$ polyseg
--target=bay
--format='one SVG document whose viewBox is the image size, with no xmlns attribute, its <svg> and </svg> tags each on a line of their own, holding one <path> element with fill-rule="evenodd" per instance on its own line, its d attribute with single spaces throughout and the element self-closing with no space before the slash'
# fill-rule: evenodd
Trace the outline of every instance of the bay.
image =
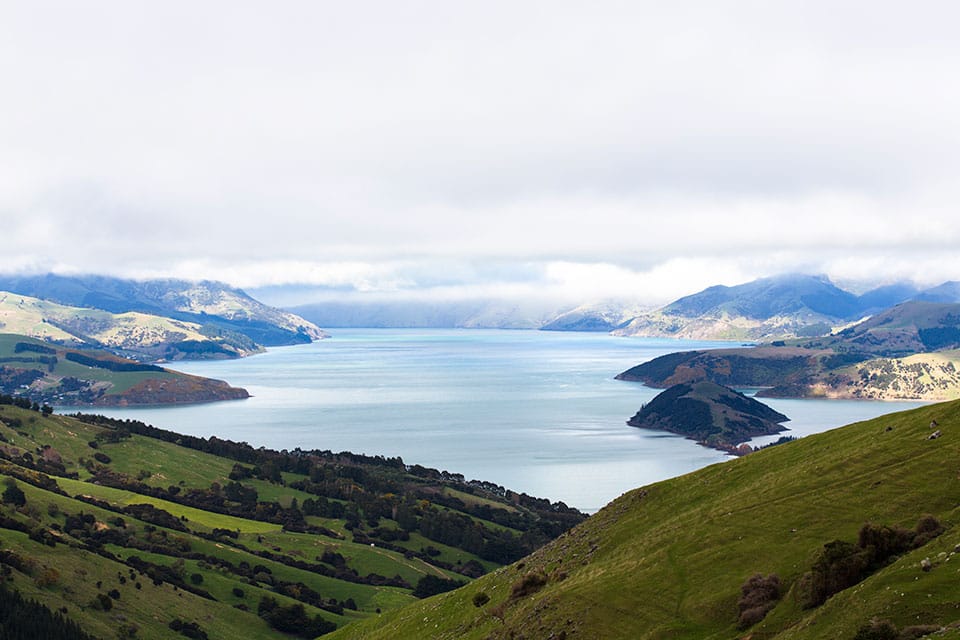
<svg viewBox="0 0 960 640">
<path fill-rule="evenodd" d="M 731 343 L 614 337 L 604 334 L 499 330 L 431 329 L 338 329 L 330 339 L 310 344 L 270 349 L 264 354 L 233 361 L 177 362 L 173 369 L 220 379 L 245 388 L 254 396 L 246 400 L 173 407 L 96 409 L 106 415 L 140 420 L 159 427 L 196 436 L 214 436 L 276 449 L 316 449 L 401 457 L 407 462 L 450 471 L 593 512 L 627 490 L 727 460 L 728 456 L 675 435 L 628 427 L 624 422 L 659 392 L 641 384 L 615 380 L 614 375 L 653 357 L 680 350 L 727 346 Z M 764 399 L 767 404 L 791 417 L 786 435 L 804 435 L 922 404 L 906 402 Z M 762 444 L 777 437 L 756 440 Z"/>
</svg>

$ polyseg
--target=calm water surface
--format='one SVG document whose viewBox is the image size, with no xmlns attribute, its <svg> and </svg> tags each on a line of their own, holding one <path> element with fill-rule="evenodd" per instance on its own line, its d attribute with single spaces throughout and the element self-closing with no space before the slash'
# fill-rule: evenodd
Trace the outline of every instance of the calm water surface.
<svg viewBox="0 0 960 640">
<path fill-rule="evenodd" d="M 725 346 L 731 343 L 625 338 L 596 334 L 493 330 L 442 330 L 338 329 L 332 338 L 312 344 L 271 349 L 267 353 L 236 361 L 176 363 L 178 370 L 221 379 L 245 388 L 254 396 L 247 400 L 181 407 L 102 410 L 108 415 L 133 418 L 167 429 L 204 437 L 212 435 L 276 449 L 324 449 L 402 457 L 405 462 L 448 470 L 593 512 L 628 489 L 695 470 L 728 457 L 677 436 L 631 428 L 624 422 L 659 391 L 640 384 L 614 380 L 615 374 L 653 357 L 678 350 Z M 885 413 L 915 407 L 919 403 L 801 400 L 764 400 L 791 418 L 789 435 L 805 435 Z"/>
</svg>

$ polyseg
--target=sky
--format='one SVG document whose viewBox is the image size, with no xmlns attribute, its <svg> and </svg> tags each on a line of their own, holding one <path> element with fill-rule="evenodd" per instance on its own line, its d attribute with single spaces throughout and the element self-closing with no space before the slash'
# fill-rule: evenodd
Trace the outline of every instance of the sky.
<svg viewBox="0 0 960 640">
<path fill-rule="evenodd" d="M 960 4 L 947 1 L 657 2 L 393 1 L 166 2 L 9 0 L 0 8 L 0 272 L 106 273 L 119 276 L 209 278 L 248 288 L 295 285 L 319 298 L 553 298 L 584 302 L 617 297 L 642 302 L 663 302 L 714 284 L 732 284 L 784 272 L 822 273 L 852 286 L 908 279 L 927 285 L 960 278 L 960 84 L 956 79 L 960 61 Z"/>
</svg>

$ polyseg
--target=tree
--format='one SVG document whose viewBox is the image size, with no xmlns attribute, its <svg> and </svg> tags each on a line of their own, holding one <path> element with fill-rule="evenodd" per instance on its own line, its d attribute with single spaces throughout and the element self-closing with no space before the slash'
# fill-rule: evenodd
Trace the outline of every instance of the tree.
<svg viewBox="0 0 960 640">
<path fill-rule="evenodd" d="M 2 501 L 6 504 L 12 504 L 16 507 L 21 507 L 25 505 L 27 501 L 24 493 L 15 482 L 11 480 L 2 495 Z"/>
</svg>

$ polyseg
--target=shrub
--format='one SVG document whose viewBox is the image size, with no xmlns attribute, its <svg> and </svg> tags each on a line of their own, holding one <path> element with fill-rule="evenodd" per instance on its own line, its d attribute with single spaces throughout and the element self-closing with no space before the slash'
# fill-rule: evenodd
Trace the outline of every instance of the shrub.
<svg viewBox="0 0 960 640">
<path fill-rule="evenodd" d="M 236 597 L 241 598 L 245 597 L 245 594 L 244 590 L 238 587 L 234 587 L 232 590 L 233 595 Z"/>
<path fill-rule="evenodd" d="M 932 515 L 925 515 L 920 518 L 915 528 L 915 536 L 913 540 L 913 544 L 914 548 L 918 548 L 943 533 L 944 528 L 940 522 Z"/>
<path fill-rule="evenodd" d="M 204 578 L 203 578 L 202 574 L 197 573 L 193 573 L 190 577 L 190 582 L 195 585 L 199 585 L 203 583 Z"/>
<path fill-rule="evenodd" d="M 426 598 L 434 595 L 452 590 L 464 585 L 466 582 L 437 577 L 432 575 L 424 575 L 418 582 L 412 594 L 418 598 Z"/>
<path fill-rule="evenodd" d="M 912 625 L 901 629 L 898 640 L 916 640 L 939 631 L 943 628 L 937 625 Z"/>
<path fill-rule="evenodd" d="M 764 618 L 769 611 L 775 606 L 780 597 L 781 585 L 778 575 L 774 574 L 764 578 L 762 574 L 758 573 L 747 579 L 741 587 L 742 595 L 738 603 L 739 611 L 739 624 L 741 629 L 745 629 L 755 624 Z"/>
<path fill-rule="evenodd" d="M 54 567 L 45 567 L 34 580 L 37 587 L 45 587 L 54 585 L 58 583 L 60 579 L 60 573 Z"/>
<path fill-rule="evenodd" d="M 11 504 L 16 507 L 21 507 L 25 505 L 27 501 L 24 493 L 14 481 L 10 480 L 7 487 L 2 494 L 2 501 L 6 504 Z"/>
<path fill-rule="evenodd" d="M 868 624 L 861 626 L 853 640 L 898 640 L 899 636 L 899 632 L 894 624 L 887 620 L 880 620 L 874 619 Z"/>
<path fill-rule="evenodd" d="M 532 572 L 527 574 L 521 579 L 512 585 L 511 594 L 510 599 L 517 599 L 537 592 L 547 584 L 547 578 L 543 573 L 537 572 Z"/>
<path fill-rule="evenodd" d="M 868 564 L 868 555 L 856 545 L 840 540 L 835 540 L 825 545 L 816 558 L 812 569 L 800 578 L 799 591 L 802 608 L 812 608 L 820 605 L 832 595 L 859 582 Z"/>
<path fill-rule="evenodd" d="M 489 595 L 482 591 L 476 593 L 473 597 L 472 601 L 475 607 L 481 607 L 488 603 L 490 599 Z"/>
<path fill-rule="evenodd" d="M 798 584 L 798 592 L 803 608 L 817 607 L 834 594 L 856 584 L 875 571 L 890 563 L 893 558 L 905 552 L 922 546 L 943 532 L 944 528 L 936 518 L 926 514 L 918 522 L 914 530 L 910 531 L 902 528 L 866 523 L 860 528 L 857 545 L 838 540 L 826 544 L 817 556 L 812 569 L 802 576 Z"/>
<path fill-rule="evenodd" d="M 105 594 L 99 593 L 94 597 L 90 603 L 91 607 L 97 610 L 110 611 L 113 606 L 113 602 L 109 596 Z"/>
</svg>

